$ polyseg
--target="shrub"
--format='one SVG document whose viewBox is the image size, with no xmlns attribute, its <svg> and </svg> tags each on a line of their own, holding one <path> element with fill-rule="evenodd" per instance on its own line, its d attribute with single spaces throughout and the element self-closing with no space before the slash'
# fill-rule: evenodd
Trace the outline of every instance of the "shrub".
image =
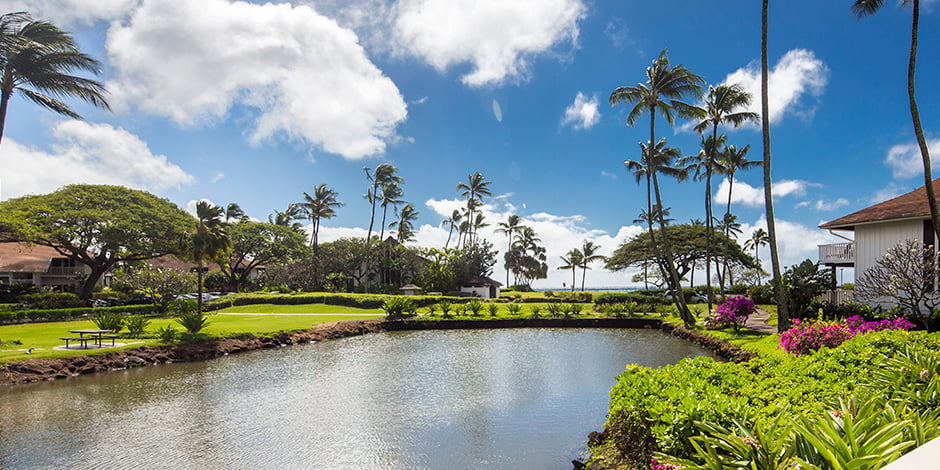
<svg viewBox="0 0 940 470">
<path fill-rule="evenodd" d="M 707 318 L 705 323 L 706 328 L 713 329 L 725 328 L 731 326 L 736 331 L 743 327 L 749 315 L 753 313 L 755 309 L 754 302 L 745 297 L 730 297 L 721 304 L 717 306 L 713 314 Z"/>
<path fill-rule="evenodd" d="M 144 333 L 151 322 L 150 320 L 141 315 L 130 315 L 124 321 L 124 325 L 128 331 L 128 336 L 132 338 L 140 338 Z"/>
<path fill-rule="evenodd" d="M 580 315 L 583 309 L 583 304 L 579 303 L 571 303 L 573 304 L 569 304 L 569 312 L 573 315 Z"/>
<path fill-rule="evenodd" d="M 734 295 L 747 295 L 749 288 L 749 286 L 745 284 L 735 284 L 729 287 L 729 292 Z"/>
<path fill-rule="evenodd" d="M 619 317 L 623 315 L 624 311 L 624 304 L 607 304 L 602 307 L 601 311 L 604 315 L 614 317 Z"/>
<path fill-rule="evenodd" d="M 194 335 L 198 333 L 209 324 L 208 318 L 197 311 L 185 311 L 180 313 L 176 319 L 176 322 L 185 328 L 187 334 Z"/>
<path fill-rule="evenodd" d="M 531 312 L 531 317 L 535 318 L 539 318 L 541 310 L 540 306 L 536 305 L 531 305 L 529 308 L 530 314 Z"/>
<path fill-rule="evenodd" d="M 167 325 L 162 328 L 159 328 L 156 333 L 160 341 L 166 343 L 170 343 L 175 342 L 178 338 L 179 331 L 174 328 L 170 325 Z"/>
<path fill-rule="evenodd" d="M 123 327 L 124 317 L 120 312 L 112 311 L 103 311 L 95 313 L 91 320 L 99 330 L 110 330 L 117 334 Z"/>
<path fill-rule="evenodd" d="M 869 305 L 850 302 L 843 304 L 835 304 L 828 302 L 815 302 L 811 305 L 813 310 L 820 313 L 819 319 L 833 321 L 843 320 L 850 317 L 859 316 L 869 320 L 873 320 L 883 318 L 886 314 L 879 309 L 872 309 Z"/>
<path fill-rule="evenodd" d="M 475 316 L 479 315 L 480 312 L 483 308 L 483 303 L 477 299 L 473 299 L 465 305 L 465 311 L 468 310 Z"/>
<path fill-rule="evenodd" d="M 757 304 L 774 304 L 772 288 L 768 285 L 760 285 L 751 287 L 748 292 L 748 296 Z"/>
<path fill-rule="evenodd" d="M 499 306 L 494 303 L 489 303 L 487 306 L 489 314 L 492 316 L 496 316 L 498 312 L 498 307 Z"/>
<path fill-rule="evenodd" d="M 437 307 L 435 304 L 431 304 L 427 306 L 427 312 L 428 314 L 433 316 L 436 313 Z"/>
<path fill-rule="evenodd" d="M 604 304 L 609 304 L 633 302 L 639 304 L 653 305 L 667 303 L 671 302 L 661 295 L 654 295 L 649 292 L 653 291 L 641 291 L 643 292 L 617 293 L 608 293 L 597 295 L 593 300 L 596 308 L 601 308 Z"/>
<path fill-rule="evenodd" d="M 446 318 L 453 309 L 453 307 L 452 303 L 446 300 L 443 300 L 437 304 L 439 306 L 443 316 Z"/>
<path fill-rule="evenodd" d="M 794 319 L 793 327 L 781 334 L 779 341 L 780 346 L 786 351 L 798 356 L 807 354 L 823 347 L 833 348 L 858 335 L 874 331 L 891 330 L 910 330 L 915 326 L 903 318 L 870 322 L 866 322 L 860 315 L 846 319 L 844 323 L 830 322 L 808 322 Z"/>
<path fill-rule="evenodd" d="M 402 296 L 396 296 L 388 299 L 384 302 L 381 308 L 390 319 L 399 318 L 408 315 L 413 315 L 416 309 L 415 304 L 409 298 Z"/>
<path fill-rule="evenodd" d="M 19 301 L 25 309 L 55 309 L 74 308 L 83 306 L 79 296 L 73 293 L 35 293 L 20 296 Z"/>
<path fill-rule="evenodd" d="M 518 315 L 522 309 L 521 305 L 513 303 L 507 305 L 507 310 L 509 314 L 514 315 Z M 534 304 L 533 307 L 535 307 Z"/>
<path fill-rule="evenodd" d="M 563 313 L 561 305 L 557 303 L 551 303 L 546 306 L 547 313 L 552 317 L 557 318 Z"/>
<path fill-rule="evenodd" d="M 101 312 L 114 311 L 127 313 L 150 314 L 156 312 L 156 307 L 152 305 L 135 305 L 133 306 L 127 306 L 113 307 L 57 309 L 46 310 L 42 309 L 32 310 L 19 310 L 4 312 L 0 312 L 0 323 L 16 323 L 30 321 L 61 321 Z"/>
</svg>

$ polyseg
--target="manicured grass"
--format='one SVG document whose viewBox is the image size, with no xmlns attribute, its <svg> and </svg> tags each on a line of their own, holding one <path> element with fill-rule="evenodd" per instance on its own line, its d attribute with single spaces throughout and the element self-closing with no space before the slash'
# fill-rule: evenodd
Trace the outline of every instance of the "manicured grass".
<svg viewBox="0 0 940 470">
<path fill-rule="evenodd" d="M 251 304 L 222 309 L 217 311 L 217 313 L 261 313 L 284 314 L 298 314 L 311 313 L 322 314 L 326 313 L 337 314 L 385 314 L 381 309 L 364 309 L 334 305 L 318 304 L 288 305 L 260 304 Z"/>
</svg>

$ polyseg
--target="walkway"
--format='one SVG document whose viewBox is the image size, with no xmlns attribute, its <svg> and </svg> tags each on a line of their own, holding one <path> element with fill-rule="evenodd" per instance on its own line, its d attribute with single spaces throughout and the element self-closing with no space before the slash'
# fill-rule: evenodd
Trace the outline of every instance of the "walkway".
<svg viewBox="0 0 940 470">
<path fill-rule="evenodd" d="M 753 314 L 749 316 L 745 324 L 745 327 L 761 333 L 772 334 L 777 333 L 777 328 L 766 323 L 770 316 L 769 312 L 757 308 Z"/>
</svg>

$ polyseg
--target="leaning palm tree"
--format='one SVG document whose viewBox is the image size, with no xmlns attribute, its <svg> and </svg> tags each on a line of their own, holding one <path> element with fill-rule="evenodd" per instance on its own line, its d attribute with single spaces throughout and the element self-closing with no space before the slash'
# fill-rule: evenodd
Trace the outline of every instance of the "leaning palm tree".
<svg viewBox="0 0 940 470">
<path fill-rule="evenodd" d="M 920 0 L 901 0 L 900 5 L 912 4 L 912 12 L 911 41 L 909 52 L 907 83 L 907 89 L 911 116 L 916 139 L 921 153 L 924 172 L 924 178 L 931 218 L 935 233 L 940 233 L 940 213 L 932 183 L 931 161 L 927 144 L 922 127 L 918 108 L 915 97 L 915 81 L 916 55 L 918 43 L 919 17 Z M 884 6 L 885 0 L 853 0 L 852 11 L 858 19 L 874 14 Z"/>
<path fill-rule="evenodd" d="M 399 219 L 390 224 L 389 228 L 397 228 L 397 240 L 399 244 L 402 244 L 413 239 L 415 234 L 413 222 L 417 219 L 419 212 L 412 203 L 407 203 L 399 212 Z"/>
<path fill-rule="evenodd" d="M 230 203 L 226 206 L 225 213 L 225 222 L 228 223 L 232 220 L 239 222 L 247 221 L 249 218 L 237 203 Z"/>
<path fill-rule="evenodd" d="M 622 103 L 635 103 L 627 118 L 627 123 L 632 127 L 643 113 L 650 114 L 650 138 L 648 142 L 651 147 L 656 147 L 655 128 L 655 117 L 658 112 L 672 125 L 677 115 L 681 117 L 700 117 L 698 109 L 680 100 L 686 97 L 701 98 L 704 79 L 681 65 L 671 66 L 665 49 L 646 71 L 647 81 L 633 86 L 622 86 L 613 91 L 609 99 L 611 105 Z M 687 327 L 693 326 L 695 320 L 690 311 L 680 290 L 680 280 L 672 259 L 672 251 L 668 237 L 663 236 L 664 259 L 669 275 L 669 283 L 673 290 L 680 315 Z M 663 206 L 657 175 L 659 171 L 652 171 L 652 178 L 657 204 Z M 665 223 L 660 216 L 660 225 L 665 235 Z M 651 151 L 651 157 L 656 153 Z"/>
<path fill-rule="evenodd" d="M 384 240 L 384 230 L 386 221 L 387 209 L 388 205 L 390 204 L 397 208 L 397 205 L 405 201 L 399 198 L 403 197 L 403 192 L 399 183 L 395 181 L 391 181 L 381 186 L 381 206 L 383 210 L 382 217 L 379 240 Z"/>
<path fill-rule="evenodd" d="M 760 267 L 760 260 L 758 251 L 760 246 L 764 246 L 768 244 L 769 238 L 766 231 L 762 227 L 754 231 L 749 239 L 745 241 L 744 249 L 754 248 L 755 257 L 758 267 Z"/>
<path fill-rule="evenodd" d="M 392 183 L 400 183 L 404 180 L 400 176 L 396 175 L 398 169 L 393 165 L 388 163 L 384 163 L 377 166 L 373 173 L 369 167 L 364 167 L 363 169 L 370 184 L 364 197 L 371 204 L 371 215 L 367 238 L 367 244 L 371 243 L 371 237 L 375 216 L 375 206 L 380 199 L 379 188 Z"/>
<path fill-rule="evenodd" d="M 524 227 L 521 222 L 523 221 L 520 216 L 516 214 L 510 214 L 508 217 L 506 222 L 499 222 L 496 232 L 507 235 L 508 239 L 508 247 L 507 251 L 511 249 L 512 243 L 513 235 L 519 232 Z M 507 281 L 506 285 L 509 286 L 509 267 L 507 262 L 506 266 L 507 274 Z"/>
<path fill-rule="evenodd" d="M 198 268 L 197 275 L 197 312 L 202 315 L 202 299 L 204 271 L 204 261 L 209 260 L 216 260 L 231 246 L 226 230 L 227 226 L 222 217 L 224 212 L 222 208 L 211 204 L 205 201 L 199 201 L 196 206 L 196 216 L 197 222 L 195 231 L 188 238 L 192 260 L 197 263 Z"/>
<path fill-rule="evenodd" d="M 590 241 L 585 240 L 580 251 L 582 255 L 581 263 L 580 267 L 582 268 L 582 278 L 581 291 L 583 292 L 585 288 L 586 270 L 591 269 L 588 265 L 596 261 L 605 260 L 604 256 L 597 253 L 600 248 L 601 247 Z"/>
<path fill-rule="evenodd" d="M 737 222 L 737 216 L 728 212 L 724 216 L 718 223 L 717 227 L 719 231 L 724 233 L 727 246 L 731 245 L 732 235 L 736 238 L 742 232 L 741 228 L 741 224 Z M 733 277 L 729 265 L 729 253 L 725 253 L 723 261 L 723 270 L 719 273 L 719 281 L 723 289 L 725 276 L 727 276 L 729 287 L 733 285 Z"/>
<path fill-rule="evenodd" d="M 449 242 L 452 236 L 454 229 L 457 228 L 459 229 L 461 221 L 463 216 L 459 209 L 455 209 L 450 217 L 445 219 L 441 222 L 441 226 L 449 226 L 449 232 L 447 240 L 445 244 L 445 249 L 449 246 Z"/>
<path fill-rule="evenodd" d="M 318 233 L 321 220 L 332 218 L 335 214 L 335 208 L 345 204 L 336 200 L 338 193 L 334 190 L 330 189 L 326 184 L 320 184 L 315 187 L 313 196 L 303 191 L 304 201 L 300 205 L 311 221 L 311 242 L 316 256 L 318 244 Z"/>
<path fill-rule="evenodd" d="M 103 109 L 110 109 L 105 97 L 107 92 L 100 82 L 72 75 L 73 72 L 88 72 L 98 76 L 101 72 L 101 64 L 89 56 L 80 52 L 72 37 L 51 23 L 34 19 L 24 11 L 0 15 L 0 67 L 2 71 L 0 78 L 0 140 L 2 138 L 9 101 L 15 90 L 29 100 L 40 106 L 71 118 L 82 119 L 70 107 L 57 98 L 74 97 Z"/>
<path fill-rule="evenodd" d="M 296 203 L 290 203 L 284 212 L 276 210 L 268 216 L 268 222 L 274 225 L 278 225 L 288 227 L 294 232 L 302 234 L 303 232 L 303 228 L 301 224 L 295 221 L 301 216 L 302 208 Z"/>
<path fill-rule="evenodd" d="M 574 292 L 576 285 L 576 269 L 582 264 L 583 256 L 580 250 L 576 248 L 570 250 L 565 256 L 560 257 L 565 264 L 556 268 L 560 270 L 571 269 L 572 275 L 571 291 Z"/>
<path fill-rule="evenodd" d="M 468 220 L 474 220 L 474 213 L 475 209 L 482 205 L 482 200 L 483 196 L 493 196 L 488 186 L 492 183 L 486 180 L 480 172 L 476 172 L 468 177 L 468 183 L 461 182 L 457 184 L 456 189 L 460 195 L 467 198 Z M 474 227 L 471 226 L 469 241 L 472 244 L 475 232 Z"/>
<path fill-rule="evenodd" d="M 763 174 L 765 209 L 771 255 L 773 279 L 772 283 L 778 312 L 778 332 L 786 331 L 790 326 L 790 319 L 786 292 L 783 288 L 777 247 L 771 179 L 771 162 L 769 108 L 769 85 L 768 62 L 767 58 L 768 0 L 762 0 L 761 35 L 761 111 L 763 158 Z"/>
</svg>

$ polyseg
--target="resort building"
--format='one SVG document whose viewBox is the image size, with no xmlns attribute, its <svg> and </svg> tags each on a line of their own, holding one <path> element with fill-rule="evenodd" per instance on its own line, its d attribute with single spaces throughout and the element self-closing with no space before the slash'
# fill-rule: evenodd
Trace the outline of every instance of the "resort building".
<svg viewBox="0 0 940 470">
<path fill-rule="evenodd" d="M 77 285 L 82 278 L 90 274 L 90 268 L 61 253 L 50 247 L 13 242 L 0 243 L 0 285 L 10 286 L 16 284 L 34 285 L 39 288 L 45 287 L 60 290 L 67 287 Z"/>
<path fill-rule="evenodd" d="M 468 293 L 475 297 L 479 297 L 487 299 L 498 298 L 500 293 L 499 287 L 503 284 L 488 277 L 482 276 L 474 276 L 460 284 L 460 292 Z"/>
</svg>

